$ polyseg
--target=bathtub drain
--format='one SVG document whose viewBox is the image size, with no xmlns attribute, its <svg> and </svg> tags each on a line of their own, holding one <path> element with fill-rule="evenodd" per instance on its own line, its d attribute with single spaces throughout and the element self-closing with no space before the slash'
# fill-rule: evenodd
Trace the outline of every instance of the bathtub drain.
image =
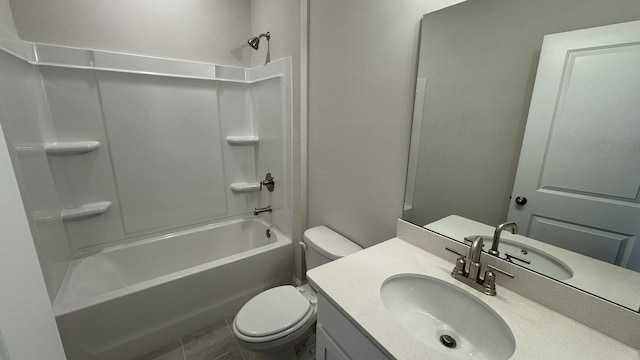
<svg viewBox="0 0 640 360">
<path fill-rule="evenodd" d="M 268 229 L 267 228 L 266 233 L 267 238 L 270 238 L 271 236 L 271 231 L 272 230 Z"/>
</svg>

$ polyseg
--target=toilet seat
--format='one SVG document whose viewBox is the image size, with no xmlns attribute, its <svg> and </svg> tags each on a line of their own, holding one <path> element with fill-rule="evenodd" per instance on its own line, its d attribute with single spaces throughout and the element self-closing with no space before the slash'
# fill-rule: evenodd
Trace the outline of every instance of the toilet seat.
<svg viewBox="0 0 640 360">
<path fill-rule="evenodd" d="M 293 286 L 287 285 L 273 288 L 260 293 L 244 305 L 238 313 L 233 322 L 233 329 L 235 334 L 240 340 L 251 343 L 268 342 L 284 337 L 295 332 L 310 322 L 311 318 L 315 316 L 316 310 L 314 305 Z"/>
</svg>

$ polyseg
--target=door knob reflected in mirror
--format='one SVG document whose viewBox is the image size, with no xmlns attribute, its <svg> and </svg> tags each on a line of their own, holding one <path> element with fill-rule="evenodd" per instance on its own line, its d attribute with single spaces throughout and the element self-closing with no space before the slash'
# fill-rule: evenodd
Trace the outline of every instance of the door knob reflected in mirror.
<svg viewBox="0 0 640 360">
<path fill-rule="evenodd" d="M 519 196 L 515 198 L 515 202 L 516 204 L 521 206 L 526 204 L 527 202 L 527 198 L 522 196 Z"/>
</svg>

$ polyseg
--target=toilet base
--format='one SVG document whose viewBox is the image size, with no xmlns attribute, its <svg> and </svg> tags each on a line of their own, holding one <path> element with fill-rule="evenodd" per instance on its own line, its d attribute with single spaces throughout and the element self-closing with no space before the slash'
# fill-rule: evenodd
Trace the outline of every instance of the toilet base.
<svg viewBox="0 0 640 360">
<path fill-rule="evenodd" d="M 248 360 L 315 360 L 315 320 L 312 326 L 304 332 L 304 333 L 297 342 L 289 345 L 281 346 L 275 348 L 256 351 L 255 346 L 257 344 L 248 344 L 238 340 L 238 342 L 244 353 L 250 353 Z"/>
<path fill-rule="evenodd" d="M 283 349 L 279 351 L 267 352 L 257 352 L 249 350 L 243 350 L 243 352 L 246 356 L 247 353 L 251 354 L 246 358 L 249 360 L 298 360 L 294 349 L 290 348 L 291 349 Z"/>
<path fill-rule="evenodd" d="M 316 342 L 315 331 L 304 341 L 300 347 L 296 352 L 297 360 L 315 360 L 315 354 Z"/>
</svg>

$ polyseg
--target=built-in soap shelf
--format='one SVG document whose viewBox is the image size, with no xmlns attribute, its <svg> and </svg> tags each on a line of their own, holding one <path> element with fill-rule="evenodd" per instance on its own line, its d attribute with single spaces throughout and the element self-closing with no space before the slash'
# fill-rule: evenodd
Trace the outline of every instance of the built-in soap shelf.
<svg viewBox="0 0 640 360">
<path fill-rule="evenodd" d="M 242 193 L 255 192 L 260 191 L 260 182 L 241 182 L 239 183 L 233 183 L 230 185 L 231 189 L 234 193 Z"/>
<path fill-rule="evenodd" d="M 256 136 L 227 136 L 226 141 L 231 145 L 246 146 L 250 146 L 257 145 L 260 139 Z"/>
<path fill-rule="evenodd" d="M 74 208 L 63 209 L 61 213 L 62 220 L 66 222 L 71 221 L 76 221 L 84 219 L 88 217 L 101 214 L 107 211 L 111 207 L 112 203 L 109 201 L 104 201 L 102 202 L 98 202 L 85 204 Z"/>
<path fill-rule="evenodd" d="M 50 155 L 58 155 L 62 156 L 67 155 L 77 155 L 93 151 L 101 147 L 101 143 L 98 141 L 72 141 L 68 142 L 61 142 L 45 143 L 44 148 L 45 152 Z"/>
</svg>

